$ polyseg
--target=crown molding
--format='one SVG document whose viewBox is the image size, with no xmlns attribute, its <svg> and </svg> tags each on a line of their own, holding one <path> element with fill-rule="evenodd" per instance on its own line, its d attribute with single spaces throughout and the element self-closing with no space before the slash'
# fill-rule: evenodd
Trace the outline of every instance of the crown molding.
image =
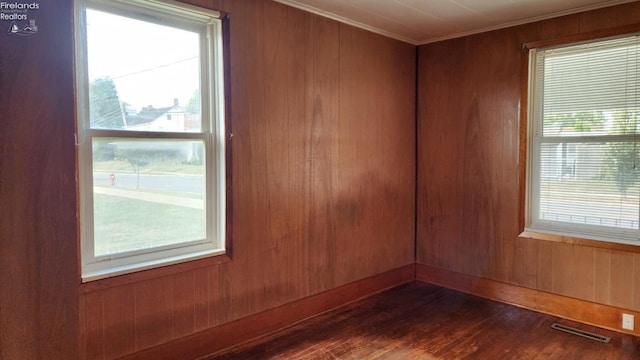
<svg viewBox="0 0 640 360">
<path fill-rule="evenodd" d="M 320 9 L 300 2 L 295 0 L 273 0 L 273 1 L 330 19 L 391 38 L 417 46 L 445 40 L 467 36 L 506 28 L 568 15 L 638 1 L 639 0 L 614 0 L 603 3 L 595 4 L 528 18 L 487 27 L 422 39 L 414 39 L 391 32 L 350 19 L 331 12 Z"/>
<path fill-rule="evenodd" d="M 378 34 L 414 45 L 419 45 L 416 40 L 397 34 L 347 18 L 318 8 L 290 0 L 273 0 L 273 1 L 292 7 L 330 19 Z"/>
</svg>

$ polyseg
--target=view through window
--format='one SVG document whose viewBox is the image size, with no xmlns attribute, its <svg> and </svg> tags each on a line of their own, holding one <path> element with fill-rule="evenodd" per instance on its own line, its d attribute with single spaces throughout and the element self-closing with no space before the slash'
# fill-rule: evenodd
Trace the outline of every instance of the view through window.
<svg viewBox="0 0 640 360">
<path fill-rule="evenodd" d="M 80 57 L 85 65 L 79 87 L 84 90 L 79 113 L 81 134 L 80 155 L 81 190 L 83 208 L 81 218 L 83 241 L 83 278 L 93 279 L 174 261 L 224 252 L 224 126 L 221 95 L 221 44 L 220 24 L 214 13 L 201 11 L 175 3 L 157 3 L 150 1 L 88 1 L 82 14 L 86 23 Z"/>
<path fill-rule="evenodd" d="M 529 227 L 534 230 L 610 241 L 636 243 L 639 236 L 640 183 L 638 179 L 640 172 L 640 62 L 640 42 L 637 35 L 567 46 L 533 50 L 531 55 L 532 107 L 530 112 L 531 126 L 530 130 Z"/>
</svg>

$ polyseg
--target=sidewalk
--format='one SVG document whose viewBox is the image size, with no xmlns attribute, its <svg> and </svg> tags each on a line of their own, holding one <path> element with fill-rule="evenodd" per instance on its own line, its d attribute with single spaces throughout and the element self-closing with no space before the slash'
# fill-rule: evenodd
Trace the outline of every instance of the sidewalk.
<svg viewBox="0 0 640 360">
<path fill-rule="evenodd" d="M 204 201 L 200 199 L 195 199 L 163 194 L 143 192 L 132 190 L 128 190 L 112 187 L 94 186 L 94 193 L 115 196 L 123 197 L 145 201 L 170 205 L 186 207 L 200 210 L 204 210 Z"/>
</svg>

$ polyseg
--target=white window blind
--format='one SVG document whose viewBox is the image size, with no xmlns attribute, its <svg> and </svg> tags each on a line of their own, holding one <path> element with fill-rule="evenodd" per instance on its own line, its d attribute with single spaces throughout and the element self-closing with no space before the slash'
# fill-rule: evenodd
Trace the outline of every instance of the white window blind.
<svg viewBox="0 0 640 360">
<path fill-rule="evenodd" d="M 639 243 L 640 217 L 640 162 L 639 158 L 640 150 L 640 42 L 638 35 L 544 49 L 531 50 L 529 127 L 528 230 L 625 243 Z"/>
</svg>

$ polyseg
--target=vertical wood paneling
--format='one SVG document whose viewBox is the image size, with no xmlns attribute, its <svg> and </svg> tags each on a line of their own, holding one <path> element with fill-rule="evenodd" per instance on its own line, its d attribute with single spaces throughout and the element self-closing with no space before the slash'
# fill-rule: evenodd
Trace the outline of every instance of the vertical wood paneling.
<svg viewBox="0 0 640 360">
<path fill-rule="evenodd" d="M 553 265 L 553 243 L 547 242 L 540 242 L 538 245 L 538 257 L 536 258 L 537 266 L 537 289 L 548 291 L 552 292 L 553 282 L 553 274 L 554 270 Z M 527 261 L 527 259 L 523 259 L 521 260 Z"/>
<path fill-rule="evenodd" d="M 139 283 L 134 286 L 134 295 L 133 304 L 135 311 L 135 332 L 136 350 L 148 348 L 162 343 L 172 339 L 173 292 L 174 287 L 170 277 L 164 277 Z"/>
<path fill-rule="evenodd" d="M 513 269 L 511 273 L 511 281 L 515 284 L 531 288 L 536 288 L 537 284 L 537 261 L 523 261 L 520 259 L 538 259 L 538 247 L 536 243 L 522 239 L 514 239 L 515 255 L 511 262 Z M 505 250 L 505 256 L 509 256 L 508 255 Z"/>
<path fill-rule="evenodd" d="M 417 226 L 418 236 L 428 234 L 433 241 L 423 242 L 417 248 L 417 261 L 452 269 L 459 269 L 456 253 L 461 253 L 463 249 L 458 249 L 462 238 L 462 169 L 451 159 L 461 159 L 464 144 L 463 137 L 464 122 L 442 121 L 449 116 L 458 116 L 459 108 L 454 100 L 456 96 L 456 84 L 463 79 L 463 75 L 457 70 L 463 59 L 459 39 L 448 42 L 438 43 L 430 47 L 420 47 L 418 56 L 419 62 L 418 71 L 420 84 L 438 84 L 438 86 L 421 86 L 418 93 L 418 113 L 420 118 L 434 119 L 434 121 L 419 121 L 417 125 L 418 131 L 418 206 Z"/>
<path fill-rule="evenodd" d="M 313 85 L 310 89 L 311 106 L 307 108 L 307 117 L 310 121 L 307 150 L 310 166 L 308 175 L 309 191 L 307 195 L 309 204 L 322 204 L 322 206 L 308 206 L 308 215 L 309 222 L 304 235 L 308 240 L 308 260 L 309 266 L 308 279 L 310 292 L 314 293 L 335 283 L 335 273 L 327 270 L 335 267 L 337 252 L 336 217 L 330 205 L 335 196 L 333 191 L 336 187 L 335 176 L 331 170 L 337 161 L 336 150 L 338 131 L 339 99 L 337 89 L 339 85 L 339 60 L 340 56 L 339 27 L 329 20 L 318 17 L 312 17 L 308 35 L 311 46 L 310 60 L 311 64 L 307 69 L 307 76 Z"/>
<path fill-rule="evenodd" d="M 224 1 L 222 8 L 230 13 L 230 52 L 231 72 L 230 76 L 234 135 L 233 144 L 234 182 L 232 186 L 234 210 L 234 232 L 233 236 L 234 252 L 233 267 L 224 266 L 215 272 L 219 277 L 212 274 L 211 295 L 215 305 L 210 308 L 210 326 L 238 317 L 245 313 L 251 313 L 257 311 L 245 289 L 266 289 L 261 283 L 269 270 L 273 252 L 276 247 L 270 236 L 269 221 L 269 201 L 267 149 L 268 141 L 266 136 L 268 129 L 265 116 L 266 100 L 264 55 L 271 44 L 265 43 L 264 30 L 270 20 L 265 18 L 264 7 L 265 1 Z M 254 267 L 249 269 L 253 261 Z M 233 303 L 230 298 L 236 299 Z"/>
<path fill-rule="evenodd" d="M 101 293 L 90 293 L 85 296 L 85 302 L 91 306 L 89 308 L 85 308 L 84 321 L 84 327 L 86 339 L 85 350 L 85 355 L 87 360 L 98 359 L 103 359 L 105 355 L 104 342 L 104 331 L 106 327 L 104 323 L 105 320 L 103 294 Z"/>
<path fill-rule="evenodd" d="M 307 293 L 305 278 L 308 267 L 305 263 L 306 243 L 300 231 L 306 227 L 306 195 L 308 191 L 305 173 L 309 172 L 305 151 L 309 122 L 306 116 L 308 78 L 305 65 L 309 60 L 307 49 L 307 33 L 298 29 L 308 29 L 310 16 L 290 7 L 282 6 L 264 6 L 265 19 L 278 19 L 278 21 L 265 21 L 263 30 L 264 54 L 260 65 L 264 70 L 264 87 L 265 111 L 267 151 L 267 174 L 266 181 L 268 201 L 268 229 L 266 234 L 275 250 L 261 256 L 261 261 L 254 261 L 249 264 L 260 277 L 270 277 L 261 279 L 265 294 L 265 300 L 255 304 L 255 309 L 262 310 L 281 304 L 287 297 L 299 298 Z"/>
<path fill-rule="evenodd" d="M 456 98 L 467 99 L 468 103 L 461 118 L 465 125 L 463 172 L 464 181 L 463 196 L 465 214 L 463 220 L 464 238 L 475 237 L 473 244 L 474 251 L 470 252 L 464 262 L 471 265 L 470 273 L 481 276 L 508 278 L 511 265 L 508 260 L 514 249 L 512 236 L 517 212 L 513 212 L 514 193 L 506 190 L 508 185 L 514 188 L 518 185 L 514 177 L 505 175 L 505 169 L 516 170 L 508 161 L 517 161 L 516 143 L 507 134 L 511 134 L 518 129 L 513 119 L 517 119 L 517 109 L 510 105 L 517 101 L 517 97 L 503 90 L 519 82 L 520 55 L 511 51 L 514 36 L 513 32 L 502 32 L 495 34 L 483 34 L 466 39 L 467 43 L 465 47 L 468 56 L 476 60 L 464 63 L 462 69 L 463 83 L 470 84 L 457 92 Z M 476 256 L 472 254 L 487 253 L 490 256 Z M 506 260 L 500 263 L 491 260 L 501 258 Z"/>
<path fill-rule="evenodd" d="M 611 271 L 611 251 L 604 249 L 595 249 L 595 257 L 593 266 L 594 270 L 595 285 L 594 294 L 595 301 L 607 304 L 611 304 L 611 279 L 610 275 Z"/>
<path fill-rule="evenodd" d="M 73 1 L 61 0 L 54 2 L 40 2 L 39 10 L 29 10 L 29 18 L 37 20 L 39 32 L 30 36 L 17 36 L 7 32 L 10 21 L 1 21 L 0 36 L 0 358 L 13 360 L 62 359 L 78 359 L 80 331 L 78 286 L 79 282 L 78 248 L 74 134 L 75 124 L 72 15 Z"/>
<path fill-rule="evenodd" d="M 117 358 L 136 350 L 136 331 L 135 327 L 136 321 L 135 293 L 132 285 L 127 286 L 112 288 L 97 294 L 102 296 L 104 321 L 104 336 L 101 341 L 105 359 Z M 96 294 L 90 293 L 87 298 Z M 87 301 L 87 303 L 92 305 L 91 301 Z"/>
<path fill-rule="evenodd" d="M 579 19 L 580 33 L 592 32 L 604 29 L 619 27 L 627 25 L 638 24 L 638 19 L 640 19 L 640 8 L 637 3 L 637 2 L 617 7 L 605 8 L 598 11 L 593 11 L 580 14 Z"/>
<path fill-rule="evenodd" d="M 340 24 L 340 60 L 339 113 L 340 119 L 352 119 L 352 121 L 340 121 L 337 149 L 338 161 L 334 171 L 337 176 L 337 186 L 333 208 L 337 220 L 336 225 L 337 236 L 341 239 L 337 248 L 337 284 L 348 283 L 353 278 L 362 278 L 368 273 L 390 270 L 393 263 L 409 263 L 413 261 L 412 228 L 405 226 L 405 221 L 396 222 L 396 219 L 406 219 L 412 216 L 414 199 L 414 126 L 412 122 L 398 122 L 397 119 L 406 119 L 412 116 L 415 102 L 410 83 L 415 82 L 414 47 L 388 39 L 376 37 L 365 31 Z M 383 251 L 388 255 L 381 258 L 378 251 Z M 365 242 L 350 239 L 370 239 Z M 369 243 L 378 244 L 372 248 Z M 372 56 L 373 48 L 377 55 Z M 391 247 L 389 241 L 396 245 Z"/>
<path fill-rule="evenodd" d="M 232 286 L 238 287 L 241 285 L 239 276 L 233 276 L 225 266 L 220 268 L 214 268 L 210 269 L 209 278 L 209 286 L 210 290 L 209 297 L 209 327 L 216 326 L 227 322 L 234 318 L 238 317 L 236 308 L 233 303 L 240 302 L 231 300 L 237 298 L 232 291 Z"/>
<path fill-rule="evenodd" d="M 569 244 L 559 243 L 552 243 L 552 259 L 551 270 L 552 284 L 551 291 L 558 294 L 569 296 L 573 296 L 574 290 L 573 280 L 576 269 L 573 254 L 573 246 Z"/>
<path fill-rule="evenodd" d="M 580 33 L 580 25 L 581 17 L 573 15 L 571 16 L 567 16 L 545 20 L 538 23 L 537 22 L 535 28 L 536 34 L 536 38 L 543 39 L 559 38 Z"/>
<path fill-rule="evenodd" d="M 581 299 L 592 301 L 594 301 L 595 295 L 595 270 L 593 265 L 595 258 L 595 248 L 576 246 L 573 249 L 575 258 L 574 267 L 575 267 L 574 286 L 574 296 Z"/>
<path fill-rule="evenodd" d="M 635 309 L 640 308 L 640 284 L 638 284 L 637 279 L 640 279 L 640 254 L 634 254 L 633 275 L 634 282 L 633 283 L 633 308 Z"/>
<path fill-rule="evenodd" d="M 634 284 L 637 280 L 634 281 L 633 265 L 634 254 L 620 251 L 612 251 L 611 256 L 611 270 L 610 274 L 611 280 L 611 293 L 610 298 L 614 300 L 615 305 L 624 308 L 633 308 L 633 294 Z"/>
<path fill-rule="evenodd" d="M 196 288 L 206 287 L 207 283 L 196 284 L 195 279 L 195 272 L 189 272 L 179 273 L 172 277 L 173 283 L 172 322 L 172 338 L 179 338 L 193 333 L 195 328 L 195 296 Z"/>
<path fill-rule="evenodd" d="M 344 283 L 350 278 L 360 276 L 360 272 L 366 268 L 353 267 L 353 263 L 366 264 L 370 249 L 365 248 L 355 249 L 359 247 L 358 242 L 346 240 L 367 236 L 367 229 L 363 226 L 366 219 L 372 216 L 370 204 L 372 199 L 371 187 L 374 183 L 380 187 L 380 180 L 376 173 L 366 173 L 374 159 L 371 155 L 375 152 L 373 139 L 378 139 L 376 134 L 381 115 L 373 111 L 380 108 L 378 104 L 367 104 L 367 100 L 375 90 L 376 79 L 367 77 L 366 74 L 373 72 L 373 58 L 366 56 L 357 49 L 370 46 L 371 39 L 361 30 L 340 25 L 339 38 L 340 47 L 339 70 L 340 81 L 338 89 L 340 116 L 358 120 L 350 122 L 340 123 L 338 128 L 339 136 L 337 147 L 339 158 L 337 175 L 338 179 L 334 207 L 337 220 L 337 236 L 343 240 L 338 243 L 336 261 L 336 283 Z M 357 161 L 367 165 L 359 167 L 347 166 Z M 368 126 L 363 126 L 362 119 L 367 119 Z"/>
<path fill-rule="evenodd" d="M 230 263 L 85 294 L 79 304 L 74 132 L 72 2 L 62 0 L 38 10 L 39 33 L 30 37 L 0 37 L 0 89 L 3 120 L 0 124 L 0 198 L 11 205 L 0 207 L 0 287 L 0 312 L 0 359 L 71 359 L 79 357 L 101 359 L 116 357 L 322 291 L 411 262 L 413 243 L 414 90 L 413 47 L 267 1 L 188 1 L 231 12 L 231 82 L 234 135 L 234 258 Z M 505 281 L 535 282 L 538 289 L 589 297 L 590 277 L 581 273 L 594 268 L 594 300 L 620 306 L 640 308 L 638 255 L 595 250 L 591 266 L 588 252 L 547 243 L 515 245 L 514 202 L 517 197 L 516 115 L 519 98 L 516 67 L 521 42 L 635 23 L 640 16 L 640 4 L 635 3 L 520 27 L 515 36 L 512 29 L 420 47 L 418 261 Z M 571 264 L 570 275 L 557 274 L 566 263 Z M 78 346 L 80 321 L 86 343 Z"/>
<path fill-rule="evenodd" d="M 537 258 L 536 247 L 531 244 L 523 244 L 523 249 L 522 257 L 513 257 L 519 244 L 513 235 L 519 232 L 519 194 L 513 190 L 519 187 L 518 168 L 520 156 L 519 152 L 520 146 L 518 135 L 520 130 L 519 108 L 511 105 L 515 102 L 520 103 L 520 95 L 509 91 L 515 83 L 521 83 L 522 69 L 522 59 L 520 55 L 513 51 L 513 45 L 521 35 L 521 30 L 507 32 L 501 35 L 498 51 L 492 52 L 491 63 L 500 63 L 504 54 L 511 54 L 511 60 L 502 62 L 502 69 L 495 74 L 494 90 L 491 91 L 496 110 L 494 115 L 499 121 L 493 129 L 496 148 L 496 161 L 500 164 L 494 180 L 496 184 L 503 184 L 502 190 L 493 194 L 498 197 L 499 225 L 500 236 L 496 238 L 495 253 L 494 258 L 502 261 L 492 261 L 492 266 L 495 270 L 492 278 L 503 279 L 509 279 L 513 277 L 512 269 L 524 262 L 524 279 L 523 284 L 535 284 L 535 269 L 533 259 Z M 529 259 L 527 262 L 520 259 Z"/>
<path fill-rule="evenodd" d="M 521 160 L 519 156 L 520 108 L 525 100 L 521 96 L 527 73 L 523 69 L 522 43 L 576 35 L 638 23 L 640 16 L 640 2 L 582 13 L 427 45 L 419 46 L 418 109 L 418 157 L 417 262 L 422 264 L 577 298 L 637 310 L 639 305 L 636 285 L 640 279 L 637 268 L 637 254 L 531 239 L 518 238 L 518 214 L 523 206 L 519 197 Z"/>
<path fill-rule="evenodd" d="M 212 296 L 210 293 L 212 282 L 210 275 L 211 269 L 207 268 L 195 270 L 194 273 L 194 328 L 194 332 L 201 331 L 209 327 L 209 322 L 210 310 L 209 303 Z"/>
<path fill-rule="evenodd" d="M 420 86 L 418 107 L 419 119 L 431 119 L 418 122 L 419 139 L 418 184 L 418 238 L 427 233 L 432 241 L 418 245 L 418 261 L 427 258 L 435 264 L 461 272 L 490 277 L 507 278 L 511 276 L 514 248 L 513 235 L 517 230 L 517 193 L 502 190 L 517 189 L 517 179 L 511 173 L 517 169 L 518 143 L 508 135 L 518 131 L 517 108 L 510 105 L 518 102 L 518 94 L 511 94 L 504 90 L 519 83 L 520 56 L 517 51 L 514 55 L 511 40 L 515 36 L 509 32 L 503 32 L 498 36 L 481 35 L 420 47 L 419 84 L 438 84 L 434 86 Z M 502 258 L 504 262 L 494 262 L 494 258 Z"/>
<path fill-rule="evenodd" d="M 231 1 L 221 1 L 221 9 L 230 14 L 230 71 L 233 136 L 233 259 L 220 264 L 136 282 L 86 294 L 87 306 L 124 307 L 127 301 L 134 313 L 123 331 L 135 343 L 121 343 L 117 352 L 106 353 L 95 339 L 86 339 L 87 354 L 112 358 L 178 339 L 347 284 L 413 263 L 415 198 L 415 47 L 360 30 L 270 1 L 261 0 Z M 123 340 L 115 334 L 105 318 L 103 340 L 115 343 Z M 106 293 L 114 289 L 124 290 L 108 299 Z M 210 6 L 205 1 L 193 0 L 195 4 Z"/>
</svg>

